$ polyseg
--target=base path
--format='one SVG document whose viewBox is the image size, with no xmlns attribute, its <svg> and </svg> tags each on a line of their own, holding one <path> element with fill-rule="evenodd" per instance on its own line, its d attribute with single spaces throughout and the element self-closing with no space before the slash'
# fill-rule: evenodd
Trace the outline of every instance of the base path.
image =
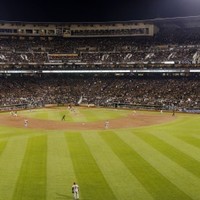
<svg viewBox="0 0 200 200">
<path fill-rule="evenodd" d="M 168 113 L 163 114 L 159 115 L 144 114 L 136 113 L 138 114 L 130 115 L 126 117 L 115 119 L 110 119 L 109 121 L 109 125 L 108 129 L 114 129 L 127 128 L 138 127 L 154 125 L 169 122 L 175 119 L 176 119 L 176 117 L 172 117 L 172 115 Z M 25 118 L 28 119 L 29 123 L 27 128 L 30 129 L 55 130 L 105 130 L 105 121 L 91 122 L 72 122 L 62 121 L 44 120 L 29 118 Z M 0 125 L 14 127 L 19 128 L 23 128 L 24 126 L 24 121 L 25 117 L 20 116 L 17 117 L 9 116 L 9 113 L 8 116 L 4 115 L 0 115 Z"/>
</svg>

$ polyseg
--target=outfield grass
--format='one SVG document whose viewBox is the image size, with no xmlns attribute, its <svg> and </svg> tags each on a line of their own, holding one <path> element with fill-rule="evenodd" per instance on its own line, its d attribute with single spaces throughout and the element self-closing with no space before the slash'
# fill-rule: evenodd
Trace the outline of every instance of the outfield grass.
<svg viewBox="0 0 200 200">
<path fill-rule="evenodd" d="M 78 182 L 80 189 L 80 199 L 87 200 L 193 200 L 200 200 L 200 115 L 184 114 L 177 114 L 175 120 L 164 124 L 138 128 L 108 130 L 68 131 L 59 130 L 53 131 L 27 129 L 23 128 L 0 127 L 0 200 L 43 200 L 72 199 L 71 186 L 74 181 Z M 63 114 L 67 112 L 67 120 L 72 122 L 83 121 L 98 121 L 98 120 L 119 118 L 128 115 L 132 111 L 124 110 L 86 109 L 76 109 L 76 114 L 70 112 L 62 109 L 35 110 L 34 112 L 23 111 L 22 114 L 33 118 L 55 120 L 60 120 Z M 155 115 L 160 113 L 152 113 Z"/>
</svg>

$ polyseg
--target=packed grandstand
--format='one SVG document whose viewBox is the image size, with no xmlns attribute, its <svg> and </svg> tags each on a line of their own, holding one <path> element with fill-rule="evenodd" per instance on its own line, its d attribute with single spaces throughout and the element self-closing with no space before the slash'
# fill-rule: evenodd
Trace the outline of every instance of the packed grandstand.
<svg viewBox="0 0 200 200">
<path fill-rule="evenodd" d="M 187 112 L 192 111 L 198 112 L 200 109 L 200 81 L 199 77 L 200 69 L 200 16 L 183 18 L 160 19 L 141 21 L 122 22 L 66 24 L 64 23 L 57 24 L 47 23 L 1 22 L 0 27 L 0 106 L 1 110 L 16 109 L 32 107 L 44 106 L 48 104 L 84 104 L 100 106 L 138 108 L 149 109 L 170 110 L 174 109 Z"/>
</svg>

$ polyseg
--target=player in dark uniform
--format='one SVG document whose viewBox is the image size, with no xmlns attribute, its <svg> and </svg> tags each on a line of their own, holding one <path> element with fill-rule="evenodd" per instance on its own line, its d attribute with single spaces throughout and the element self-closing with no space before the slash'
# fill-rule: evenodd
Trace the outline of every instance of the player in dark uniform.
<svg viewBox="0 0 200 200">
<path fill-rule="evenodd" d="M 61 121 L 65 121 L 65 117 L 66 117 L 64 114 L 61 120 Z"/>
<path fill-rule="evenodd" d="M 175 116 L 175 109 L 173 107 L 172 116 Z"/>
</svg>

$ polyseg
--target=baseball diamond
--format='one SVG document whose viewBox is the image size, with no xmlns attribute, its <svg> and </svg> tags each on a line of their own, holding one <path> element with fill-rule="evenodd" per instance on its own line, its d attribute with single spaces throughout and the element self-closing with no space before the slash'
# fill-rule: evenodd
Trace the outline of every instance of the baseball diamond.
<svg viewBox="0 0 200 200">
<path fill-rule="evenodd" d="M 199 171 L 200 163 L 199 149 L 200 145 L 199 126 L 199 116 L 196 114 L 190 114 L 176 113 L 175 117 L 169 112 L 158 112 L 137 111 L 136 113 L 131 110 L 123 109 L 88 108 L 78 107 L 74 108 L 77 114 L 75 114 L 64 107 L 53 108 L 19 111 L 17 117 L 11 116 L 8 112 L 0 114 L 0 177 L 0 195 L 2 199 L 71 199 L 71 183 L 75 180 L 79 183 L 80 191 L 80 199 L 156 199 L 198 199 L 200 194 L 198 189 L 200 185 L 200 175 Z M 109 119 L 110 125 L 108 129 L 104 129 L 104 121 Z M 28 119 L 30 125 L 25 128 L 23 124 L 24 119 Z M 66 112 L 66 121 L 61 121 L 62 114 Z"/>
</svg>

